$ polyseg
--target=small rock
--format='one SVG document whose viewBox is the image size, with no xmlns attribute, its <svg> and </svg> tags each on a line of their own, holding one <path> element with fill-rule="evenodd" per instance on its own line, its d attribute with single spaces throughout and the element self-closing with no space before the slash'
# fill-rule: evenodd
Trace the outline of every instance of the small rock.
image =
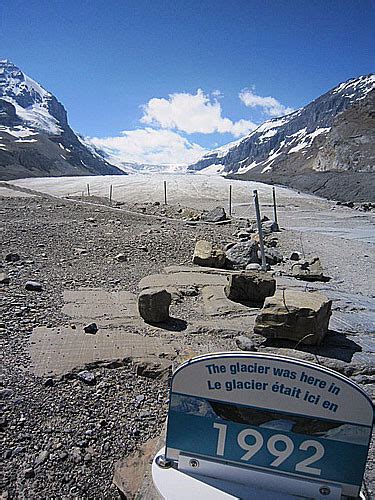
<svg viewBox="0 0 375 500">
<path fill-rule="evenodd" d="M 118 262 L 126 262 L 128 259 L 126 255 L 122 253 L 120 253 L 116 255 L 115 258 Z"/>
<path fill-rule="evenodd" d="M 0 284 L 6 284 L 6 285 L 10 283 L 10 279 L 8 275 L 5 273 L 0 273 Z"/>
<path fill-rule="evenodd" d="M 257 349 L 251 339 L 245 336 L 241 335 L 235 339 L 237 347 L 242 350 L 245 351 L 257 351 Z"/>
<path fill-rule="evenodd" d="M 8 388 L 2 388 L 4 389 L 0 389 L 0 399 L 5 399 L 11 397 L 13 393 L 13 390 Z"/>
<path fill-rule="evenodd" d="M 283 261 L 283 256 L 280 251 L 275 248 L 271 248 L 265 247 L 265 253 L 266 263 L 272 265 L 274 265 Z M 258 253 L 258 258 L 261 259 L 261 254 L 259 250 Z"/>
<path fill-rule="evenodd" d="M 133 366 L 134 366 L 134 370 L 137 375 L 140 376 L 152 379 L 158 379 L 163 378 L 169 375 L 171 371 L 172 367 L 172 362 L 165 359 L 158 360 L 160 361 L 142 360 L 136 361 Z"/>
<path fill-rule="evenodd" d="M 25 479 L 35 478 L 35 472 L 33 468 L 31 466 L 30 468 L 26 468 L 24 471 L 24 475 Z"/>
<path fill-rule="evenodd" d="M 302 256 L 302 254 L 301 253 L 297 251 L 293 251 L 290 255 L 289 259 L 294 261 L 298 261 L 301 260 Z"/>
<path fill-rule="evenodd" d="M 209 267 L 220 268 L 224 267 L 226 256 L 224 251 L 206 240 L 198 240 L 196 243 L 193 256 L 193 263 L 205 267 Z"/>
<path fill-rule="evenodd" d="M 29 291 L 42 291 L 42 284 L 36 281 L 27 281 L 25 285 L 25 289 Z"/>
<path fill-rule="evenodd" d="M 96 334 L 98 330 L 97 324 L 93 322 L 85 326 L 84 329 L 85 333 L 92 334 Z"/>
<path fill-rule="evenodd" d="M 83 248 L 74 248 L 74 253 L 79 255 L 83 255 L 87 253 L 87 250 Z"/>
<path fill-rule="evenodd" d="M 6 255 L 5 260 L 7 262 L 16 262 L 20 260 L 20 255 L 17 253 L 10 253 Z"/>
<path fill-rule="evenodd" d="M 217 207 L 212 210 L 206 213 L 205 213 L 201 216 L 201 220 L 205 221 L 206 222 L 210 222 L 215 223 L 226 220 L 227 218 L 224 208 L 220 207 Z"/>
<path fill-rule="evenodd" d="M 45 388 L 46 387 L 50 387 L 54 386 L 54 379 L 50 378 L 47 378 L 44 383 Z"/>
<path fill-rule="evenodd" d="M 324 276 L 324 272 L 319 257 L 315 257 L 308 261 L 302 261 L 292 265 L 292 274 L 295 278 L 300 279 L 307 281 L 321 281 L 325 282 L 330 280 L 330 277 Z"/>
<path fill-rule="evenodd" d="M 48 450 L 45 450 L 41 451 L 35 460 L 35 465 L 37 466 L 42 464 L 48 459 L 49 455 L 49 451 Z"/>
<path fill-rule="evenodd" d="M 251 263 L 246 266 L 246 270 L 259 271 L 261 271 L 261 265 L 257 263 Z"/>
<path fill-rule="evenodd" d="M 141 291 L 138 297 L 138 309 L 141 316 L 145 322 L 153 324 L 161 323 L 169 320 L 169 309 L 172 299 L 171 295 L 167 290 L 158 288 L 149 288 Z"/>
<path fill-rule="evenodd" d="M 91 385 L 95 384 L 96 381 L 96 377 L 94 373 L 87 370 L 83 370 L 77 374 L 77 377 L 82 381 L 89 385 Z"/>
</svg>

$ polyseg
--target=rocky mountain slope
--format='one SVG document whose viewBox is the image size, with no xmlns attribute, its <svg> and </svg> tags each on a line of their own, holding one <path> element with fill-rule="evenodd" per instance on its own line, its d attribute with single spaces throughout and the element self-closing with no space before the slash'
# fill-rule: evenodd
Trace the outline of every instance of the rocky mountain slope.
<svg viewBox="0 0 375 500">
<path fill-rule="evenodd" d="M 344 82 L 301 109 L 283 117 L 267 121 L 244 138 L 207 154 L 188 168 L 192 170 L 215 171 L 228 176 L 250 180 L 283 184 L 323 196 L 341 200 L 372 201 L 375 197 L 375 75 L 371 74 Z"/>
<path fill-rule="evenodd" d="M 0 65 L 0 179 L 5 180 L 26 177 L 88 175 L 123 174 L 121 170 L 107 162 L 95 148 L 88 146 L 83 139 L 72 130 L 68 123 L 66 110 L 57 99 L 8 60 L 1 60 Z"/>
</svg>

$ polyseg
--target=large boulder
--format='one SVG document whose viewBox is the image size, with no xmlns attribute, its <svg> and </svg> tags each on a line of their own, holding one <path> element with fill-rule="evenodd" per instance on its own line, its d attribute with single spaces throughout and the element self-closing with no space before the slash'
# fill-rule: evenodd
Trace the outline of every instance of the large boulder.
<svg viewBox="0 0 375 500">
<path fill-rule="evenodd" d="M 225 295 L 231 300 L 236 302 L 259 303 L 263 303 L 266 297 L 272 296 L 275 292 L 276 288 L 276 280 L 265 272 L 247 271 L 232 274 L 227 277 L 228 283 L 225 287 Z"/>
<path fill-rule="evenodd" d="M 319 345 L 328 331 L 328 326 L 331 313 L 331 309 L 332 301 L 322 294 L 317 292 L 304 292 L 292 290 L 281 290 L 271 297 L 266 298 L 263 308 L 257 317 L 255 323 L 254 332 L 268 338 L 276 338 L 287 339 L 309 345 Z"/>
<path fill-rule="evenodd" d="M 227 250 L 226 254 L 228 267 L 236 269 L 244 269 L 248 264 L 253 263 L 259 263 L 258 252 L 258 242 L 251 240 L 237 243 Z"/>
<path fill-rule="evenodd" d="M 141 316 L 145 322 L 153 324 L 161 323 L 167 321 L 169 318 L 169 309 L 171 302 L 171 294 L 167 290 L 158 288 L 146 288 L 139 293 L 138 300 L 138 309 Z"/>
<path fill-rule="evenodd" d="M 221 249 L 210 242 L 205 240 L 198 240 L 196 243 L 193 258 L 193 263 L 202 266 L 206 267 L 223 268 L 225 264 L 226 256 L 225 252 Z"/>
<path fill-rule="evenodd" d="M 202 221 L 215 223 L 223 221 L 227 219 L 226 213 L 223 207 L 217 207 L 212 210 L 203 214 L 202 213 L 201 219 Z"/>
</svg>

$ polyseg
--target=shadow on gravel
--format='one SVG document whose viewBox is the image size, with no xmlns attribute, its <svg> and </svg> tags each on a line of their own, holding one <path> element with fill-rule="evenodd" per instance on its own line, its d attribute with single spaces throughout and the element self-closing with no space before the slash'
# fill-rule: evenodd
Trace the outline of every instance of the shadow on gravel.
<svg viewBox="0 0 375 500">
<path fill-rule="evenodd" d="M 352 360 L 354 353 L 362 351 L 362 347 L 358 344 L 349 338 L 343 333 L 337 332 L 333 330 L 329 330 L 327 335 L 319 346 L 311 346 L 299 344 L 297 347 L 295 343 L 288 340 L 274 339 L 268 339 L 263 343 L 263 347 L 282 347 L 292 349 L 325 357 L 339 360 L 350 363 Z"/>
<path fill-rule="evenodd" d="M 177 319 L 179 318 L 170 317 L 168 321 L 162 323 L 152 324 L 152 326 L 157 327 L 161 329 L 170 331 L 181 332 L 187 329 L 187 323 L 185 320 Z"/>
</svg>

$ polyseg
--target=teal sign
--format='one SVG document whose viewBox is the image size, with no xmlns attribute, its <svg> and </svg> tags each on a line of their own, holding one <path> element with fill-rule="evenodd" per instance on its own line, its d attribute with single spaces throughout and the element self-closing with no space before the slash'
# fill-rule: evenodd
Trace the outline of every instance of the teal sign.
<svg viewBox="0 0 375 500">
<path fill-rule="evenodd" d="M 285 357 L 256 354 L 223 353 L 195 358 L 181 366 L 173 375 L 168 418 L 166 449 L 166 457 L 178 462 L 180 453 L 233 466 L 239 466 L 274 474 L 290 475 L 295 478 L 317 480 L 341 485 L 343 495 L 357 496 L 361 486 L 371 435 L 373 419 L 373 408 L 369 397 L 349 379 L 323 367 Z"/>
</svg>

